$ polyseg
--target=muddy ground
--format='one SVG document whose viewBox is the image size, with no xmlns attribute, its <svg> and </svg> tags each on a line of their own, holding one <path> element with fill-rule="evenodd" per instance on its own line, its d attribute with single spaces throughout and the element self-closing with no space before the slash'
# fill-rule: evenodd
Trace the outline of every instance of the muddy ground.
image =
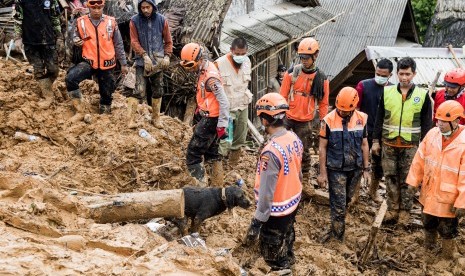
<svg viewBox="0 0 465 276">
<path fill-rule="evenodd" d="M 123 96 L 115 93 L 111 115 L 97 115 L 98 97 L 96 83 L 87 80 L 82 86 L 86 111 L 91 117 L 91 123 L 72 120 L 73 112 L 69 101 L 61 96 L 65 91 L 63 71 L 53 87 L 57 100 L 49 110 L 41 110 L 37 104 L 40 100 L 38 87 L 29 72 L 31 68 L 27 63 L 17 64 L 1 59 L 0 67 L 0 275 L 240 275 L 240 266 L 248 271 L 249 275 L 265 275 L 269 269 L 253 248 L 242 248 L 241 242 L 253 214 L 253 208 L 248 210 L 237 208 L 206 221 L 201 228 L 201 236 L 206 242 L 207 249 L 187 247 L 178 241 L 180 237 L 173 225 L 166 221 L 165 233 L 161 235 L 148 229 L 144 224 L 149 220 L 108 224 L 98 224 L 87 218 L 80 207 L 79 196 L 96 194 L 100 195 L 177 188 L 195 184 L 194 179 L 188 175 L 185 165 L 185 150 L 193 130 L 178 119 L 165 116 L 161 117 L 165 128 L 160 131 L 149 124 L 150 114 L 146 107 L 140 105 L 138 119 L 139 124 L 156 138 L 157 144 L 150 144 L 138 135 L 138 130 L 129 130 L 126 126 L 126 104 Z M 423 235 L 418 224 L 418 205 L 410 227 L 382 227 L 377 236 L 376 247 L 367 264 L 361 265 L 359 260 L 361 251 L 365 245 L 377 207 L 362 192 L 361 203 L 347 214 L 346 244 L 318 242 L 329 226 L 329 207 L 311 202 L 302 203 L 297 217 L 295 250 L 297 261 L 293 268 L 295 275 L 465 275 L 465 258 L 454 261 L 440 259 L 437 251 L 427 252 L 422 248 Z M 235 169 L 226 166 L 226 183 L 232 183 L 236 172 L 245 179 L 245 189 L 249 199 L 253 201 L 253 185 L 256 154 L 252 151 L 243 155 L 241 162 Z M 13 139 L 17 131 L 37 136 L 40 140 L 32 142 Z M 465 253 L 464 231 L 460 229 L 459 248 Z"/>
</svg>

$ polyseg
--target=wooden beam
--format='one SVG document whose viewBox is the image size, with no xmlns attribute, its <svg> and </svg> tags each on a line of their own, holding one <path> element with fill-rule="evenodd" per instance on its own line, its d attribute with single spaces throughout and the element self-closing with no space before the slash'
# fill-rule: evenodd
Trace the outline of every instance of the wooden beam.
<svg viewBox="0 0 465 276">
<path fill-rule="evenodd" d="M 387 210 L 387 204 L 386 200 L 384 200 L 381 205 L 378 211 L 374 221 L 372 225 L 367 243 L 362 253 L 361 258 L 361 262 L 362 266 L 366 262 L 371 251 L 375 243 L 377 233 L 383 221 L 385 214 Z"/>
</svg>

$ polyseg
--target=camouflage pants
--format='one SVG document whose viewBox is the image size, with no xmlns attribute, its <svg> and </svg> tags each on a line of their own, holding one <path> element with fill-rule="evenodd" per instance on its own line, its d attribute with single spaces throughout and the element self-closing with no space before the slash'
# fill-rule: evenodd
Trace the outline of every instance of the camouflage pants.
<svg viewBox="0 0 465 276">
<path fill-rule="evenodd" d="M 35 79 L 39 79 L 50 78 L 52 82 L 57 78 L 59 72 L 58 61 L 58 57 L 57 50 L 55 45 L 33 45 L 25 44 L 24 47 L 25 52 L 28 62 L 33 66 Z"/>
<path fill-rule="evenodd" d="M 302 158 L 302 172 L 308 172 L 311 166 L 310 153 L 309 151 L 312 144 L 312 128 L 311 130 L 312 121 L 307 122 L 303 122 L 297 121 L 287 118 L 285 118 L 284 123 L 287 130 L 292 130 L 299 138 L 302 141 L 304 150 Z"/>
<path fill-rule="evenodd" d="M 412 161 L 418 147 L 405 148 L 391 147 L 392 146 L 383 145 L 382 150 L 382 165 L 384 173 L 387 193 L 387 198 L 388 210 L 410 210 L 412 207 L 414 194 L 408 189 L 408 185 L 405 181 Z"/>
<path fill-rule="evenodd" d="M 327 169 L 328 176 L 329 188 L 331 223 L 331 231 L 333 236 L 339 240 L 343 240 L 345 229 L 345 224 L 346 208 L 355 192 L 355 188 L 362 175 L 362 170 L 340 171 Z"/>
<path fill-rule="evenodd" d="M 287 216 L 277 217 L 271 216 L 267 222 L 265 222 L 261 229 L 260 236 L 260 252 L 266 262 L 271 268 L 273 270 L 278 270 L 290 268 L 294 261 L 293 244 L 294 246 L 295 237 L 294 224 L 297 211 L 295 211 Z"/>
<path fill-rule="evenodd" d="M 446 218 L 433 216 L 428 214 L 422 213 L 422 218 L 424 229 L 429 232 L 438 232 L 443 239 L 452 239 L 458 236 L 458 218 Z"/>
</svg>

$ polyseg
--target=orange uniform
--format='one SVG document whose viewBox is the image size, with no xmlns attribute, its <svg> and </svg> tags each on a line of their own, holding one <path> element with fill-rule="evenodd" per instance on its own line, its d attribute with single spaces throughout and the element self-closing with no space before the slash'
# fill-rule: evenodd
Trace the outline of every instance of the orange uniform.
<svg viewBox="0 0 465 276">
<path fill-rule="evenodd" d="M 117 24 L 115 18 L 103 14 L 102 20 L 96 28 L 91 21 L 88 15 L 86 15 L 79 18 L 76 23 L 79 34 L 84 43 L 82 46 L 82 57 L 91 65 L 93 69 L 100 69 L 105 70 L 110 69 L 116 66 L 115 48 L 114 47 L 113 36 L 115 32 Z"/>
<path fill-rule="evenodd" d="M 282 81 L 280 93 L 285 99 L 288 99 L 289 109 L 286 113 L 287 117 L 296 121 L 305 122 L 313 120 L 315 108 L 315 97 L 310 94 L 316 72 L 309 74 L 302 71 L 301 72 L 293 85 L 293 101 L 289 96 L 292 84 L 293 73 L 286 72 Z M 326 78 L 324 82 L 324 94 L 323 98 L 319 103 L 319 109 L 320 119 L 324 118 L 328 112 L 329 90 L 329 82 Z"/>
<path fill-rule="evenodd" d="M 420 202 L 424 207 L 423 212 L 430 215 L 447 218 L 455 218 L 455 213 L 451 211 L 451 207 L 460 208 L 465 208 L 465 134 L 464 127 L 461 125 L 455 138 L 449 143 L 444 143 L 440 130 L 436 127 L 430 130 L 421 143 L 411 165 L 406 182 L 410 185 L 416 187 L 421 186 Z"/>
<path fill-rule="evenodd" d="M 215 65 L 211 62 L 207 62 L 206 68 L 202 69 L 198 80 L 197 87 L 197 92 L 196 97 L 197 103 L 200 109 L 208 115 L 208 117 L 218 117 L 220 113 L 220 106 L 218 101 L 214 93 L 206 90 L 207 81 L 212 77 L 218 79 L 221 83 L 222 80 L 219 72 Z"/>
</svg>

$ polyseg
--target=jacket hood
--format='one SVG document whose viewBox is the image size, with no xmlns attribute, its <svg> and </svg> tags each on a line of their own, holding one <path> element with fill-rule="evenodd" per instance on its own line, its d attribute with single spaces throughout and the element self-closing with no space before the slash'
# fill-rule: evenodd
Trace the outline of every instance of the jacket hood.
<svg viewBox="0 0 465 276">
<path fill-rule="evenodd" d="M 138 13 L 141 15 L 143 15 L 141 10 L 141 6 L 142 2 L 146 2 L 152 5 L 153 7 L 153 13 L 158 11 L 158 9 L 155 3 L 155 0 L 138 0 Z"/>
</svg>

